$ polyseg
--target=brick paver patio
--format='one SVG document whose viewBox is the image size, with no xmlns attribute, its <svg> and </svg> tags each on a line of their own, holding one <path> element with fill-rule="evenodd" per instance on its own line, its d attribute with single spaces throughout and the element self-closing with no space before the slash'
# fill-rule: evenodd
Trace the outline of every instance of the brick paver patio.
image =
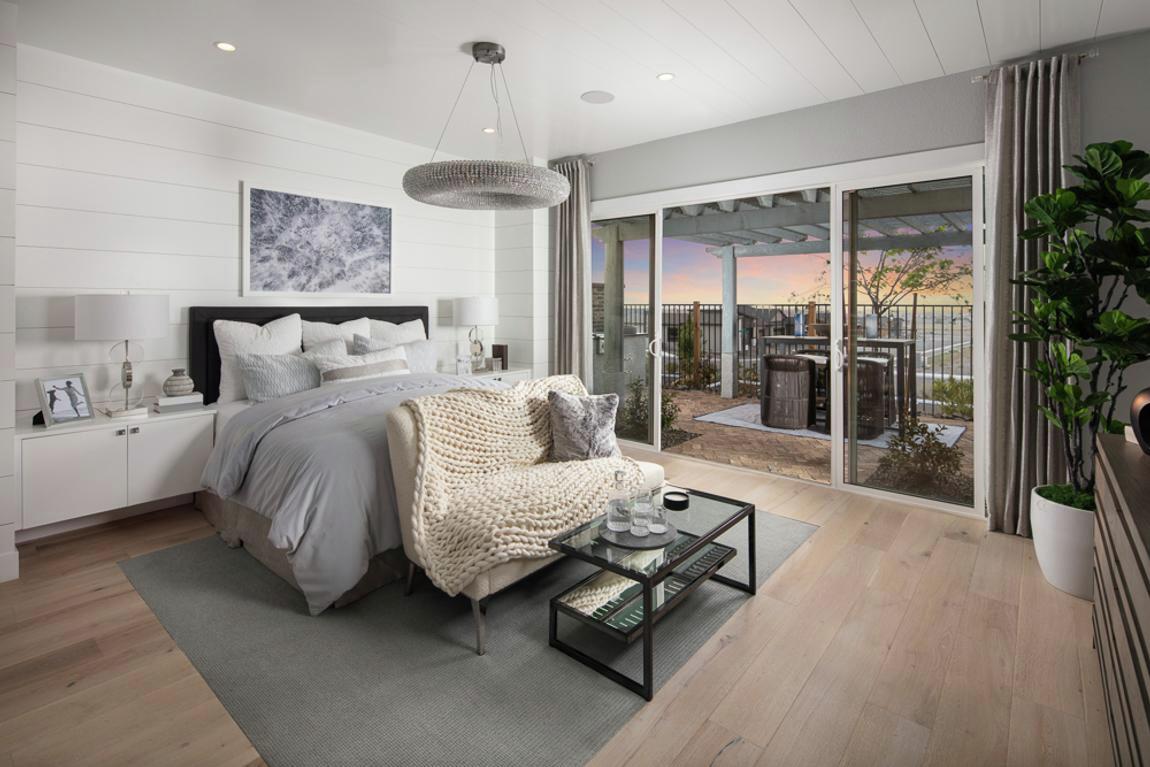
<svg viewBox="0 0 1150 767">
<path fill-rule="evenodd" d="M 675 428 L 700 435 L 679 445 L 667 448 L 666 452 L 828 484 L 831 478 L 831 440 L 736 427 L 694 420 L 698 416 L 716 412 L 749 403 L 757 403 L 758 399 L 745 397 L 724 400 L 717 393 L 697 391 L 674 391 L 674 397 L 681 410 L 674 424 Z M 963 469 L 966 476 L 973 477 L 973 423 L 932 417 L 928 422 L 960 425 L 967 428 L 957 443 L 963 453 Z M 885 451 L 881 448 L 861 446 L 859 452 L 859 476 L 864 484 Z"/>
</svg>

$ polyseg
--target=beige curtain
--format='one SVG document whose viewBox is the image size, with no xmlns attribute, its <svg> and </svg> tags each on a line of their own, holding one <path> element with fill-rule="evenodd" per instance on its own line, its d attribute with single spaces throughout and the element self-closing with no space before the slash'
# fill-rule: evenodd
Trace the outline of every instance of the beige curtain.
<svg viewBox="0 0 1150 767">
<path fill-rule="evenodd" d="M 987 338 L 990 415 L 989 419 L 987 512 L 989 530 L 1030 536 L 1029 493 L 1035 485 L 1065 480 L 1066 470 L 1059 435 L 1037 409 L 1043 396 L 1037 383 L 1023 372 L 1037 359 L 1035 344 L 1011 341 L 1012 311 L 1028 306 L 1032 290 L 1011 282 L 1023 271 L 1037 266 L 1044 243 L 1036 240 L 1022 241 L 1017 237 L 1027 226 L 1023 205 L 1035 195 L 1050 192 L 1067 182 L 1062 167 L 1079 150 L 1080 120 L 1078 58 L 1070 54 L 1003 67 L 990 74 L 986 106 L 986 215 L 988 230 Z"/>
<path fill-rule="evenodd" d="M 573 374 L 588 382 L 587 336 L 588 332 L 589 274 L 591 253 L 589 179 L 589 165 L 582 157 L 553 162 L 551 167 L 571 181 L 571 194 L 566 201 L 551 210 L 551 239 L 553 314 L 553 374 Z"/>
</svg>

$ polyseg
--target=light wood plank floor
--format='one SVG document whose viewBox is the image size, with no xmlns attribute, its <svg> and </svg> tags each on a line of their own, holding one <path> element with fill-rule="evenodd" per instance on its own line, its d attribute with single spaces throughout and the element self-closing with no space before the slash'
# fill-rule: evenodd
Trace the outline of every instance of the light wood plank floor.
<svg viewBox="0 0 1150 767">
<path fill-rule="evenodd" d="M 825 488 L 665 455 L 660 458 L 672 482 L 744 498 L 765 510 L 816 523 L 821 527 L 602 750 L 593 765 L 1110 765 L 1109 745 L 1096 655 L 1091 647 L 1089 605 L 1052 589 L 1041 577 L 1029 541 L 986 533 L 981 522 L 831 491 Z M 23 547 L 21 580 L 0 585 L 0 765 L 262 765 L 259 755 L 115 565 L 122 559 L 213 534 L 197 511 L 180 507 Z"/>
</svg>

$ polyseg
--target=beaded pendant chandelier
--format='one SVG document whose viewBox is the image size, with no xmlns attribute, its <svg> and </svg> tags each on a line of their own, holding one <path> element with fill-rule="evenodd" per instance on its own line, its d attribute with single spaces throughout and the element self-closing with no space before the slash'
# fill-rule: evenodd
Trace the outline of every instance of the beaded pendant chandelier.
<svg viewBox="0 0 1150 767">
<path fill-rule="evenodd" d="M 545 208 L 560 204 L 570 195 L 570 184 L 564 176 L 552 170 L 534 165 L 530 160 L 514 108 L 502 65 L 506 55 L 504 47 L 496 43 L 478 42 L 472 45 L 473 59 L 435 147 L 430 162 L 410 168 L 403 177 L 403 187 L 406 194 L 417 201 L 442 207 L 481 210 L 495 209 L 500 210 Z M 524 156 L 524 161 L 482 160 L 455 160 L 435 162 L 435 157 L 476 63 L 491 65 L 490 83 L 497 114 L 496 132 L 502 133 L 501 108 L 498 85 L 501 80 Z"/>
</svg>

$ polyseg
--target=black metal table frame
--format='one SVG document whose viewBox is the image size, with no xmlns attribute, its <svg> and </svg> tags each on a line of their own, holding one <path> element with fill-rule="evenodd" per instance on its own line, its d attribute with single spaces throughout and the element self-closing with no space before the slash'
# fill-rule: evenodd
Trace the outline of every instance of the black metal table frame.
<svg viewBox="0 0 1150 767">
<path fill-rule="evenodd" d="M 553 601 L 549 607 L 549 645 L 649 701 L 654 695 L 653 589 L 669 577 L 677 566 L 743 520 L 747 520 L 748 540 L 748 577 L 745 583 L 717 574 L 701 578 L 691 587 L 692 591 L 708 579 L 753 595 L 756 593 L 757 585 L 754 504 L 745 503 L 741 509 L 707 534 L 702 536 L 652 574 L 646 576 L 615 564 L 551 542 L 552 548 L 563 553 L 640 583 L 643 591 L 643 625 L 637 632 L 643 640 L 643 678 L 641 682 L 627 676 L 606 664 L 559 639 L 557 628 L 558 611 Z M 724 502 L 733 502 L 731 499 L 690 489 L 690 494 Z"/>
</svg>

